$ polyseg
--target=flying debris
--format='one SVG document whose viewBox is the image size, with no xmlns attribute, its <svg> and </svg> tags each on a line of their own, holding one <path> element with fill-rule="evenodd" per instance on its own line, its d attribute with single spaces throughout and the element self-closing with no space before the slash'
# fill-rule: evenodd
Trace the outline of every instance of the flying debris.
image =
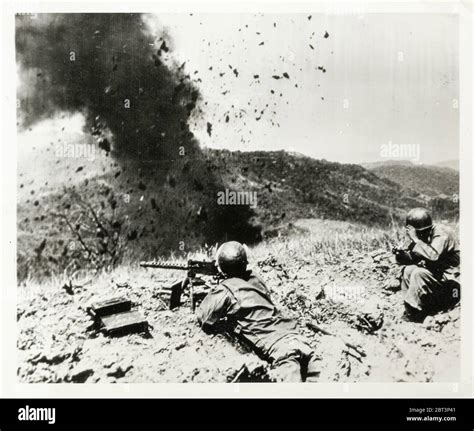
<svg viewBox="0 0 474 431">
<path fill-rule="evenodd" d="M 99 138 L 99 140 L 97 141 L 99 148 L 103 150 L 107 153 L 109 153 L 111 150 L 111 145 L 109 141 L 106 137 L 102 137 L 104 138 Z"/>
<path fill-rule="evenodd" d="M 329 33 L 326 31 L 324 35 L 324 38 L 328 38 L 329 37 Z"/>
<path fill-rule="evenodd" d="M 212 136 L 212 124 L 209 122 L 207 122 L 207 132 L 210 137 Z"/>
<path fill-rule="evenodd" d="M 157 67 L 161 66 L 161 60 L 157 57 L 159 56 L 153 55 L 154 65 Z"/>
<path fill-rule="evenodd" d="M 166 45 L 166 41 L 163 41 L 158 51 L 158 55 L 160 56 L 162 51 L 166 53 L 170 52 L 169 51 L 169 47 Z"/>
</svg>

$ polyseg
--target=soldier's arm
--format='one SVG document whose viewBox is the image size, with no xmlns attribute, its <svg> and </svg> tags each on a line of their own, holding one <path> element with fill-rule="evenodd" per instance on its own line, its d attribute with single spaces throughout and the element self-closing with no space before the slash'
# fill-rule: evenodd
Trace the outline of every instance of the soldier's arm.
<svg viewBox="0 0 474 431">
<path fill-rule="evenodd" d="M 397 246 L 393 248 L 393 252 L 395 256 L 395 261 L 400 265 L 409 265 L 418 264 L 421 259 L 412 252 L 414 246 L 414 242 L 410 239 L 411 240 L 406 240 L 401 243 Z"/>
<path fill-rule="evenodd" d="M 197 319 L 203 330 L 208 331 L 212 330 L 221 319 L 225 318 L 233 303 L 233 299 L 229 291 L 223 286 L 216 286 L 218 287 L 212 288 L 196 310 Z"/>
<path fill-rule="evenodd" d="M 264 290 L 267 295 L 271 295 L 271 291 L 270 289 L 260 276 L 256 274 L 253 274 L 255 278 L 258 282 L 260 285 Z"/>
<path fill-rule="evenodd" d="M 449 234 L 442 232 L 440 233 L 435 233 L 432 240 L 429 244 L 420 240 L 418 240 L 413 248 L 412 252 L 416 255 L 425 260 L 429 261 L 436 262 L 444 251 L 448 249 L 449 243 Z"/>
<path fill-rule="evenodd" d="M 414 257 L 410 250 L 397 250 L 395 253 L 395 258 L 396 262 L 400 265 L 405 265 L 416 264 L 419 260 Z"/>
</svg>

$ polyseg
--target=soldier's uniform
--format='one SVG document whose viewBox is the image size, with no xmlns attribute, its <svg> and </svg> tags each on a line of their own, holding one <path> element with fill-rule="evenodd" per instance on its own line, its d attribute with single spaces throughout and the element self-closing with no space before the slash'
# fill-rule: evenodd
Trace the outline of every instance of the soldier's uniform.
<svg viewBox="0 0 474 431">
<path fill-rule="evenodd" d="M 232 325 L 236 334 L 243 338 L 262 356 L 274 365 L 277 380 L 289 382 L 315 381 L 319 375 L 319 366 L 312 350 L 307 341 L 298 333 L 295 321 L 284 317 L 279 313 L 270 298 L 269 291 L 265 284 L 249 270 L 241 277 L 230 277 L 211 290 L 197 309 L 197 317 L 204 330 L 215 326 L 221 319 L 226 318 Z"/>
<path fill-rule="evenodd" d="M 426 242 L 420 240 L 410 245 L 407 252 L 399 257 L 399 263 L 407 265 L 403 269 L 401 279 L 401 286 L 405 294 L 404 302 L 418 311 L 429 311 L 436 309 L 453 300 L 453 288 L 459 288 L 460 266 L 459 250 L 456 244 L 452 231 L 444 225 L 434 224 Z"/>
</svg>

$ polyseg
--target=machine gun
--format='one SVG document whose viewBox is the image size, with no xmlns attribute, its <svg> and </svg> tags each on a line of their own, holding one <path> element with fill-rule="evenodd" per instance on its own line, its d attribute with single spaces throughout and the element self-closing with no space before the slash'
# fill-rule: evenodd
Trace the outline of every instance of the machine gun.
<svg viewBox="0 0 474 431">
<path fill-rule="evenodd" d="M 181 294 L 187 289 L 189 289 L 189 295 L 192 311 L 195 312 L 196 303 L 195 286 L 205 286 L 205 283 L 201 279 L 197 278 L 197 274 L 211 276 L 217 283 L 222 276 L 217 266 L 215 261 L 203 261 L 190 259 L 186 264 L 175 263 L 162 260 L 144 261 L 140 262 L 140 266 L 144 268 L 149 268 L 175 270 L 182 270 L 187 271 L 187 275 L 184 280 L 171 285 L 170 310 L 181 305 Z"/>
</svg>

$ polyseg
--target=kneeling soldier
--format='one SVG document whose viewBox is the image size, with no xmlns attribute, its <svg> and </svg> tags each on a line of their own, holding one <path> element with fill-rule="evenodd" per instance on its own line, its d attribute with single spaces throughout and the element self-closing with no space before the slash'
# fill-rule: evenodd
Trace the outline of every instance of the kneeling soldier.
<svg viewBox="0 0 474 431">
<path fill-rule="evenodd" d="M 226 278 L 217 286 L 212 288 L 197 310 L 198 320 L 202 327 L 206 331 L 212 330 L 224 319 L 229 323 L 235 334 L 242 338 L 261 356 L 274 365 L 277 380 L 289 382 L 316 381 L 319 374 L 319 365 L 307 340 L 298 333 L 296 321 L 282 317 L 271 300 L 268 289 L 264 283 L 247 268 L 247 256 L 244 247 L 238 242 L 233 241 L 225 243 L 218 249 L 216 259 L 219 269 Z"/>
<path fill-rule="evenodd" d="M 414 208 L 408 214 L 406 220 L 406 231 L 409 242 L 406 248 L 394 250 L 397 263 L 405 266 L 402 271 L 401 287 L 404 292 L 405 320 L 422 321 L 426 315 L 440 310 L 450 304 L 458 297 L 459 289 L 460 263 L 459 250 L 455 242 L 454 235 L 447 226 L 432 223 L 432 219 L 428 211 L 422 208 Z"/>
</svg>

